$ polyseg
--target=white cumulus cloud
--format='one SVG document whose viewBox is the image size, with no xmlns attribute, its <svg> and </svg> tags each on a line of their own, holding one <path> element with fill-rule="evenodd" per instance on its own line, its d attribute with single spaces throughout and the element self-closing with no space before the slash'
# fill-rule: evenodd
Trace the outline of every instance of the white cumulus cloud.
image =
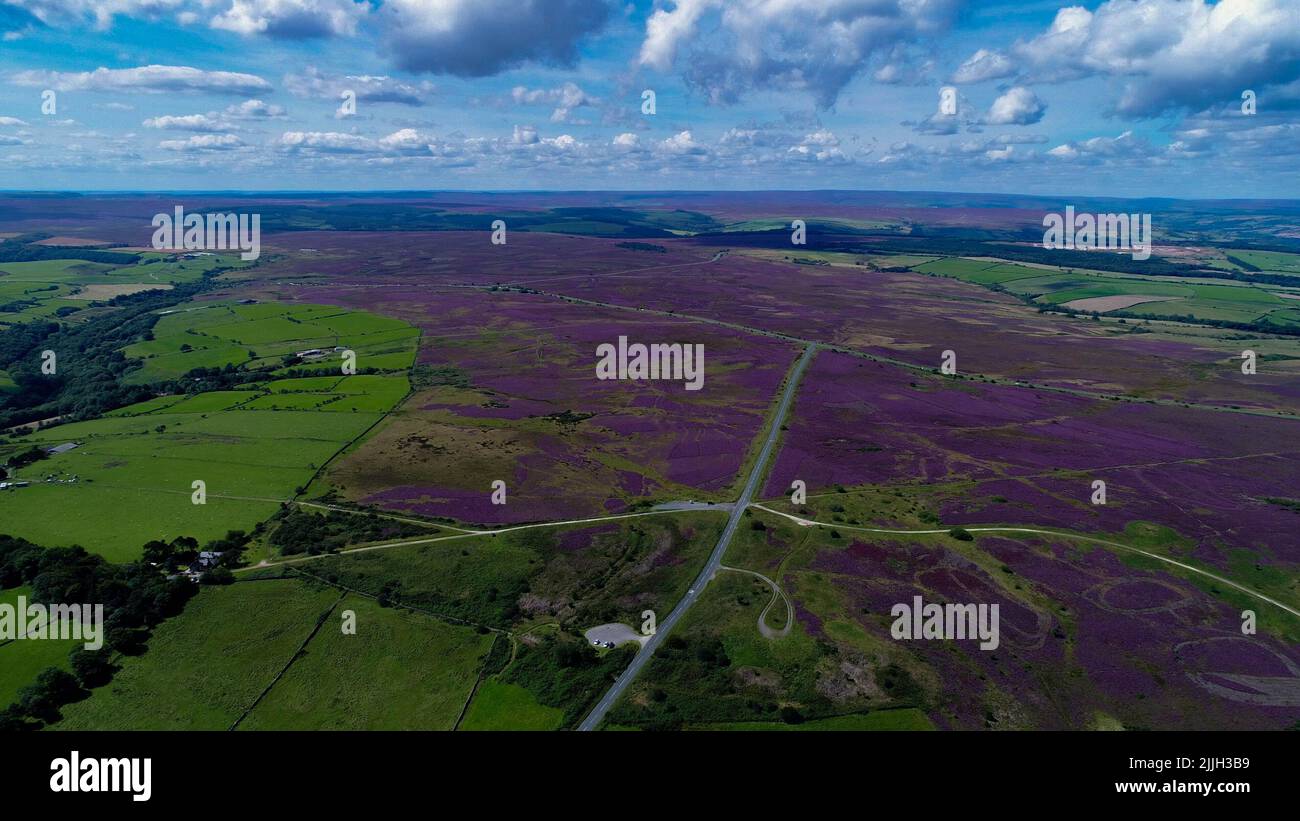
<svg viewBox="0 0 1300 821">
<path fill-rule="evenodd" d="M 1045 113 L 1046 106 L 1031 89 L 1023 87 L 1013 87 L 997 98 L 991 106 L 984 120 L 987 125 L 1027 125 L 1039 122 Z"/>
<path fill-rule="evenodd" d="M 703 91 L 713 103 L 731 103 L 758 87 L 807 90 L 821 107 L 832 106 L 845 85 L 875 61 L 890 60 L 898 46 L 945 28 L 961 0 L 872 0 L 863 3 L 846 0 L 807 0 L 797 3 L 786 0 L 670 0 L 649 16 L 639 56 L 639 64 L 662 72 L 679 66 L 689 84 Z"/>
<path fill-rule="evenodd" d="M 61 91 L 126 92 L 129 91 L 154 93 L 169 92 L 203 92 L 219 94 L 248 95 L 271 90 L 270 83 L 252 74 L 223 71 L 209 71 L 187 66 L 150 65 L 124 69 L 110 69 L 103 67 L 87 72 L 66 72 L 31 70 L 17 72 L 10 77 L 19 86 L 50 88 Z"/>
</svg>

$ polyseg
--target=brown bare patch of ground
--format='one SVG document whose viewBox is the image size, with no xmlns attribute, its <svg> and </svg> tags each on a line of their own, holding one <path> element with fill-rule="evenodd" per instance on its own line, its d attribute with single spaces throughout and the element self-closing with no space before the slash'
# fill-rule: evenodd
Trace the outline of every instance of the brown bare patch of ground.
<svg viewBox="0 0 1300 821">
<path fill-rule="evenodd" d="M 778 672 L 763 668 L 748 666 L 738 668 L 734 674 L 735 681 L 739 687 L 744 688 L 753 687 L 775 693 L 780 691 L 781 683 L 781 677 Z"/>
<path fill-rule="evenodd" d="M 524 449 L 516 432 L 504 429 L 478 428 L 435 422 L 409 411 L 430 398 L 421 392 L 408 404 L 408 409 L 395 412 L 390 418 L 390 422 L 372 436 L 365 448 L 347 455 L 335 464 L 330 477 L 349 493 L 361 496 L 398 484 L 430 484 L 455 487 L 467 484 L 486 487 L 480 476 L 510 475 L 513 471 L 514 460 Z"/>
<path fill-rule="evenodd" d="M 1156 302 L 1176 301 L 1184 298 L 1180 297 L 1128 294 L 1100 297 L 1085 298 L 1063 303 L 1063 307 L 1083 311 L 1104 313 L 1114 310 L 1118 310 L 1141 304 Z"/>
<path fill-rule="evenodd" d="M 47 238 L 34 243 L 35 245 L 62 247 L 82 247 L 103 246 L 111 244 L 109 241 L 62 235 Z"/>
<path fill-rule="evenodd" d="M 817 692 L 831 700 L 840 703 L 862 699 L 870 700 L 885 695 L 875 680 L 874 671 L 886 663 L 882 658 L 869 659 L 862 655 L 854 654 L 848 657 L 826 657 L 821 660 L 817 669 Z"/>
<path fill-rule="evenodd" d="M 95 284 L 83 286 L 75 293 L 68 295 L 66 299 L 81 300 L 105 300 L 120 296 L 128 295 L 145 291 L 158 290 L 168 290 L 172 288 L 172 284 L 160 283 L 151 284 L 137 283 L 129 283 L 125 284 Z"/>
</svg>

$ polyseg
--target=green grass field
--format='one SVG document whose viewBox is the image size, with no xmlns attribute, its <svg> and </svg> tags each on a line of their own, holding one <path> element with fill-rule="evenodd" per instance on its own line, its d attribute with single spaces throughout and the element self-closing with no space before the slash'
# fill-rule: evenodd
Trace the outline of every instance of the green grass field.
<svg viewBox="0 0 1300 821">
<path fill-rule="evenodd" d="M 476 537 L 321 558 L 303 566 L 303 570 L 375 596 L 388 584 L 397 584 L 402 602 L 428 611 L 465 620 L 472 623 L 504 628 L 510 624 L 506 610 L 534 568 L 539 556 L 524 543 L 521 534 L 508 534 L 498 537 Z"/>
<path fill-rule="evenodd" d="M 82 311 L 123 291 L 143 290 L 150 287 L 163 288 L 195 281 L 217 266 L 232 267 L 247 266 L 237 255 L 203 257 L 189 260 L 158 253 L 141 253 L 139 263 L 118 265 L 74 259 L 0 263 L 0 326 L 40 319 L 54 318 L 60 308 Z"/>
<path fill-rule="evenodd" d="M 1099 272 L 1038 268 L 995 261 L 960 258 L 945 258 L 910 266 L 916 272 L 945 276 L 984 286 L 997 286 L 1032 302 L 1057 306 L 1084 299 L 1130 295 L 1170 298 L 1112 310 L 1128 315 L 1153 318 L 1190 316 L 1201 320 L 1252 323 L 1267 317 L 1278 324 L 1287 324 L 1296 308 L 1294 301 L 1279 297 L 1271 291 L 1243 282 L 1194 280 L 1180 281 L 1169 277 L 1155 278 Z"/>
<path fill-rule="evenodd" d="M 531 692 L 523 687 L 490 679 L 481 684 L 459 729 L 470 731 L 510 730 L 531 731 L 555 730 L 559 728 L 563 720 L 563 711 L 539 704 Z"/>
<path fill-rule="evenodd" d="M 290 409 L 285 401 L 257 404 L 273 395 L 263 391 L 221 391 L 185 398 L 165 397 L 125 408 L 108 417 L 42 430 L 4 448 L 5 452 L 75 441 L 80 446 L 15 472 L 15 477 L 31 482 L 31 486 L 0 493 L 0 516 L 7 532 L 47 545 L 79 544 L 116 562 L 132 559 L 149 539 L 190 535 L 202 541 L 219 537 L 232 528 L 246 530 L 275 513 L 279 500 L 291 498 L 327 460 L 377 421 L 408 390 L 405 376 L 356 376 L 342 378 L 361 380 L 344 391 L 315 394 L 283 393 L 275 397 L 300 400 L 302 409 Z M 198 506 L 191 500 L 194 480 L 206 482 L 207 503 Z M 105 520 L 116 524 L 106 530 Z"/>
<path fill-rule="evenodd" d="M 226 730 L 244 713 L 282 670 L 314 628 L 319 618 L 339 600 L 339 593 L 331 588 L 312 588 L 294 580 L 239 583 L 224 587 L 204 588 L 182 613 L 158 626 L 143 655 L 118 660 L 122 668 L 108 685 L 93 691 L 89 699 L 66 706 L 56 729 Z"/>
<path fill-rule="evenodd" d="M 15 473 L 32 485 L 0 494 L 0 516 L 6 532 L 49 546 L 78 544 L 115 562 L 135 559 L 144 543 L 152 539 L 190 535 L 202 542 L 222 536 L 230 529 L 248 530 L 277 511 L 279 500 L 290 499 L 321 465 L 380 418 L 380 413 L 320 413 L 308 411 L 230 410 L 177 414 L 171 408 L 143 415 L 104 418 L 41 430 L 8 449 L 76 442 L 79 447 L 38 462 Z M 191 497 L 195 480 L 206 483 L 206 504 L 194 504 Z"/>
<path fill-rule="evenodd" d="M 240 725 L 240 729 L 312 729 L 451 730 L 460 714 L 492 642 L 492 636 L 403 609 L 382 608 L 370 598 L 348 594 L 283 677 Z M 356 635 L 345 635 L 341 628 L 343 611 L 352 610 L 356 617 Z"/>
<path fill-rule="evenodd" d="M 952 277 L 979 284 L 996 284 L 1043 275 L 1043 270 L 1014 264 L 957 258 L 945 258 L 911 266 L 914 271 Z"/>
<path fill-rule="evenodd" d="M 126 356 L 143 360 L 143 367 L 131 375 L 129 380 L 141 383 L 178 377 L 197 367 L 223 367 L 228 364 L 247 364 L 253 367 L 278 366 L 284 357 L 303 351 L 318 349 L 324 353 L 304 359 L 298 368 L 333 368 L 341 366 L 343 349 L 356 352 L 358 369 L 406 370 L 413 364 L 419 330 L 401 321 L 366 312 L 311 304 L 199 302 L 164 312 L 154 328 L 153 339 L 135 343 L 123 349 Z"/>
<path fill-rule="evenodd" d="M 0 519 L 6 532 L 46 545 L 78 544 L 115 562 L 134 559 L 145 541 L 188 535 L 207 542 L 234 528 L 247 531 L 276 512 L 280 501 L 292 498 L 330 458 L 376 423 L 410 391 L 406 374 L 340 374 L 322 378 L 272 379 L 236 390 L 214 391 L 188 396 L 164 396 L 119 409 L 99 419 L 47 428 L 0 447 L 0 459 L 29 447 L 76 443 L 78 447 L 14 472 L 31 486 L 0 493 Z M 177 312 L 187 323 L 239 331 L 230 316 L 243 317 L 246 326 L 279 321 L 291 327 L 311 323 L 375 329 L 380 349 L 396 345 L 410 349 L 395 355 L 408 365 L 413 357 L 416 329 L 397 321 L 326 307 L 258 303 L 231 307 L 220 305 Z M 206 483 L 206 504 L 193 504 L 194 481 Z"/>
<path fill-rule="evenodd" d="M 1291 254 L 1280 252 L 1248 251 L 1244 250 L 1230 250 L 1225 252 L 1230 256 L 1262 270 L 1266 271 L 1286 273 L 1300 273 L 1300 254 Z"/>
<path fill-rule="evenodd" d="M 46 639 L 42 640 L 24 639 L 0 643 L 0 710 L 13 702 L 21 688 L 32 683 L 40 672 L 48 667 L 70 669 L 68 660 L 70 652 L 84 643 L 74 639 Z M 0 591 L 0 604 L 16 606 L 19 596 L 30 598 L 30 590 L 24 586 Z"/>
</svg>

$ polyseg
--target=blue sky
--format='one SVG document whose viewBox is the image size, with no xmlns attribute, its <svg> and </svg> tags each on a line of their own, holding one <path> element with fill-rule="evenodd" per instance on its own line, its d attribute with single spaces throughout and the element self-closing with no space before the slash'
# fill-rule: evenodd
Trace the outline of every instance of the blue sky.
<svg viewBox="0 0 1300 821">
<path fill-rule="evenodd" d="M 536 189 L 839 188 L 1267 198 L 1300 196 L 1300 4 L 1294 0 L 1110 0 L 1084 3 L 933 0 L 685 0 L 625 3 L 583 0 L 0 0 L 0 189 Z M 642 92 L 655 92 L 655 114 L 642 113 Z M 340 109 L 346 91 L 356 95 L 356 113 Z M 1243 110 L 1242 93 L 1254 92 L 1253 114 Z"/>
</svg>

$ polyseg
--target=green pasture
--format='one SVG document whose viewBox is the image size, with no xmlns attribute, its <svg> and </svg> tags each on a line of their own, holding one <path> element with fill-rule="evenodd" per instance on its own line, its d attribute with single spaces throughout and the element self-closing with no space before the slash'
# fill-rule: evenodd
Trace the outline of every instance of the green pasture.
<svg viewBox="0 0 1300 821">
<path fill-rule="evenodd" d="M 93 691 L 89 699 L 63 707 L 64 720 L 54 726 L 58 729 L 137 730 L 226 730 L 249 708 L 294 656 L 322 616 L 336 604 L 340 594 L 332 588 L 311 588 L 297 581 L 272 580 L 203 588 L 181 614 L 157 627 L 143 655 L 117 659 L 121 668 L 110 684 Z"/>
<path fill-rule="evenodd" d="M 1293 254 L 1281 252 L 1250 251 L 1242 250 L 1228 250 L 1226 254 L 1264 271 L 1287 273 L 1300 273 L 1300 254 Z"/>
<path fill-rule="evenodd" d="M 1191 316 L 1196 319 L 1250 323 L 1268 317 L 1276 322 L 1288 322 L 1297 305 L 1267 289 L 1243 282 L 1134 276 L 1100 272 L 1055 270 L 966 258 L 944 258 L 912 266 L 914 271 L 951 277 L 983 286 L 996 285 L 1009 292 L 1041 304 L 1061 305 L 1080 299 L 1129 295 L 1173 297 L 1169 300 L 1139 304 L 1118 310 L 1134 316 L 1155 317 Z"/>
<path fill-rule="evenodd" d="M 323 413 L 299 410 L 227 409 L 256 392 L 213 392 L 136 415 L 127 415 L 158 406 L 158 399 L 122 410 L 121 415 L 44 429 L 0 450 L 0 455 L 37 445 L 79 442 L 78 448 L 38 461 L 15 474 L 32 485 L 0 493 L 0 516 L 6 531 L 46 545 L 79 544 L 116 562 L 133 559 L 147 540 L 188 535 L 203 541 L 220 537 L 229 529 L 248 530 L 278 510 L 278 500 L 291 498 L 323 463 L 381 418 L 381 402 L 368 396 L 339 398 L 369 400 L 376 411 L 352 413 Z M 206 504 L 192 504 L 192 482 L 206 482 Z"/>
<path fill-rule="evenodd" d="M 321 351 L 283 369 L 341 368 L 344 349 L 357 353 L 357 369 L 405 370 L 413 364 L 419 330 L 401 321 L 361 311 L 352 311 L 329 306 L 274 303 L 241 304 L 224 302 L 203 304 L 164 312 L 155 326 L 152 339 L 135 343 L 123 349 L 126 356 L 143 360 L 143 367 L 131 375 L 131 381 L 141 383 L 176 378 L 195 368 L 245 364 L 251 367 L 279 367 L 285 357 L 311 350 Z"/>
<path fill-rule="evenodd" d="M 154 286 L 175 285 L 196 281 L 216 266 L 236 267 L 248 265 L 235 256 L 213 256 L 187 260 L 163 254 L 142 254 L 138 263 L 118 265 L 75 259 L 44 260 L 28 262 L 0 262 L 0 326 L 41 319 L 58 319 L 58 311 L 65 308 L 83 311 L 95 304 L 96 300 L 71 298 L 85 286 L 102 285 L 145 285 Z"/>
<path fill-rule="evenodd" d="M 459 729 L 471 731 L 497 730 L 537 731 L 558 729 L 563 721 L 563 710 L 542 705 L 529 690 L 521 686 L 490 679 L 480 685 Z"/>
<path fill-rule="evenodd" d="M 0 642 L 0 710 L 14 702 L 20 689 L 33 682 L 41 671 L 49 667 L 69 669 L 69 653 L 85 643 L 74 639 L 24 639 Z M 0 604 L 16 607 L 20 596 L 30 601 L 31 592 L 27 586 L 0 590 Z"/>
<path fill-rule="evenodd" d="M 474 630 L 403 609 L 382 607 L 369 598 L 348 594 L 289 669 L 239 727 L 245 729 L 452 730 L 470 693 L 493 639 Z M 343 612 L 355 614 L 355 634 L 343 634 Z"/>
</svg>

